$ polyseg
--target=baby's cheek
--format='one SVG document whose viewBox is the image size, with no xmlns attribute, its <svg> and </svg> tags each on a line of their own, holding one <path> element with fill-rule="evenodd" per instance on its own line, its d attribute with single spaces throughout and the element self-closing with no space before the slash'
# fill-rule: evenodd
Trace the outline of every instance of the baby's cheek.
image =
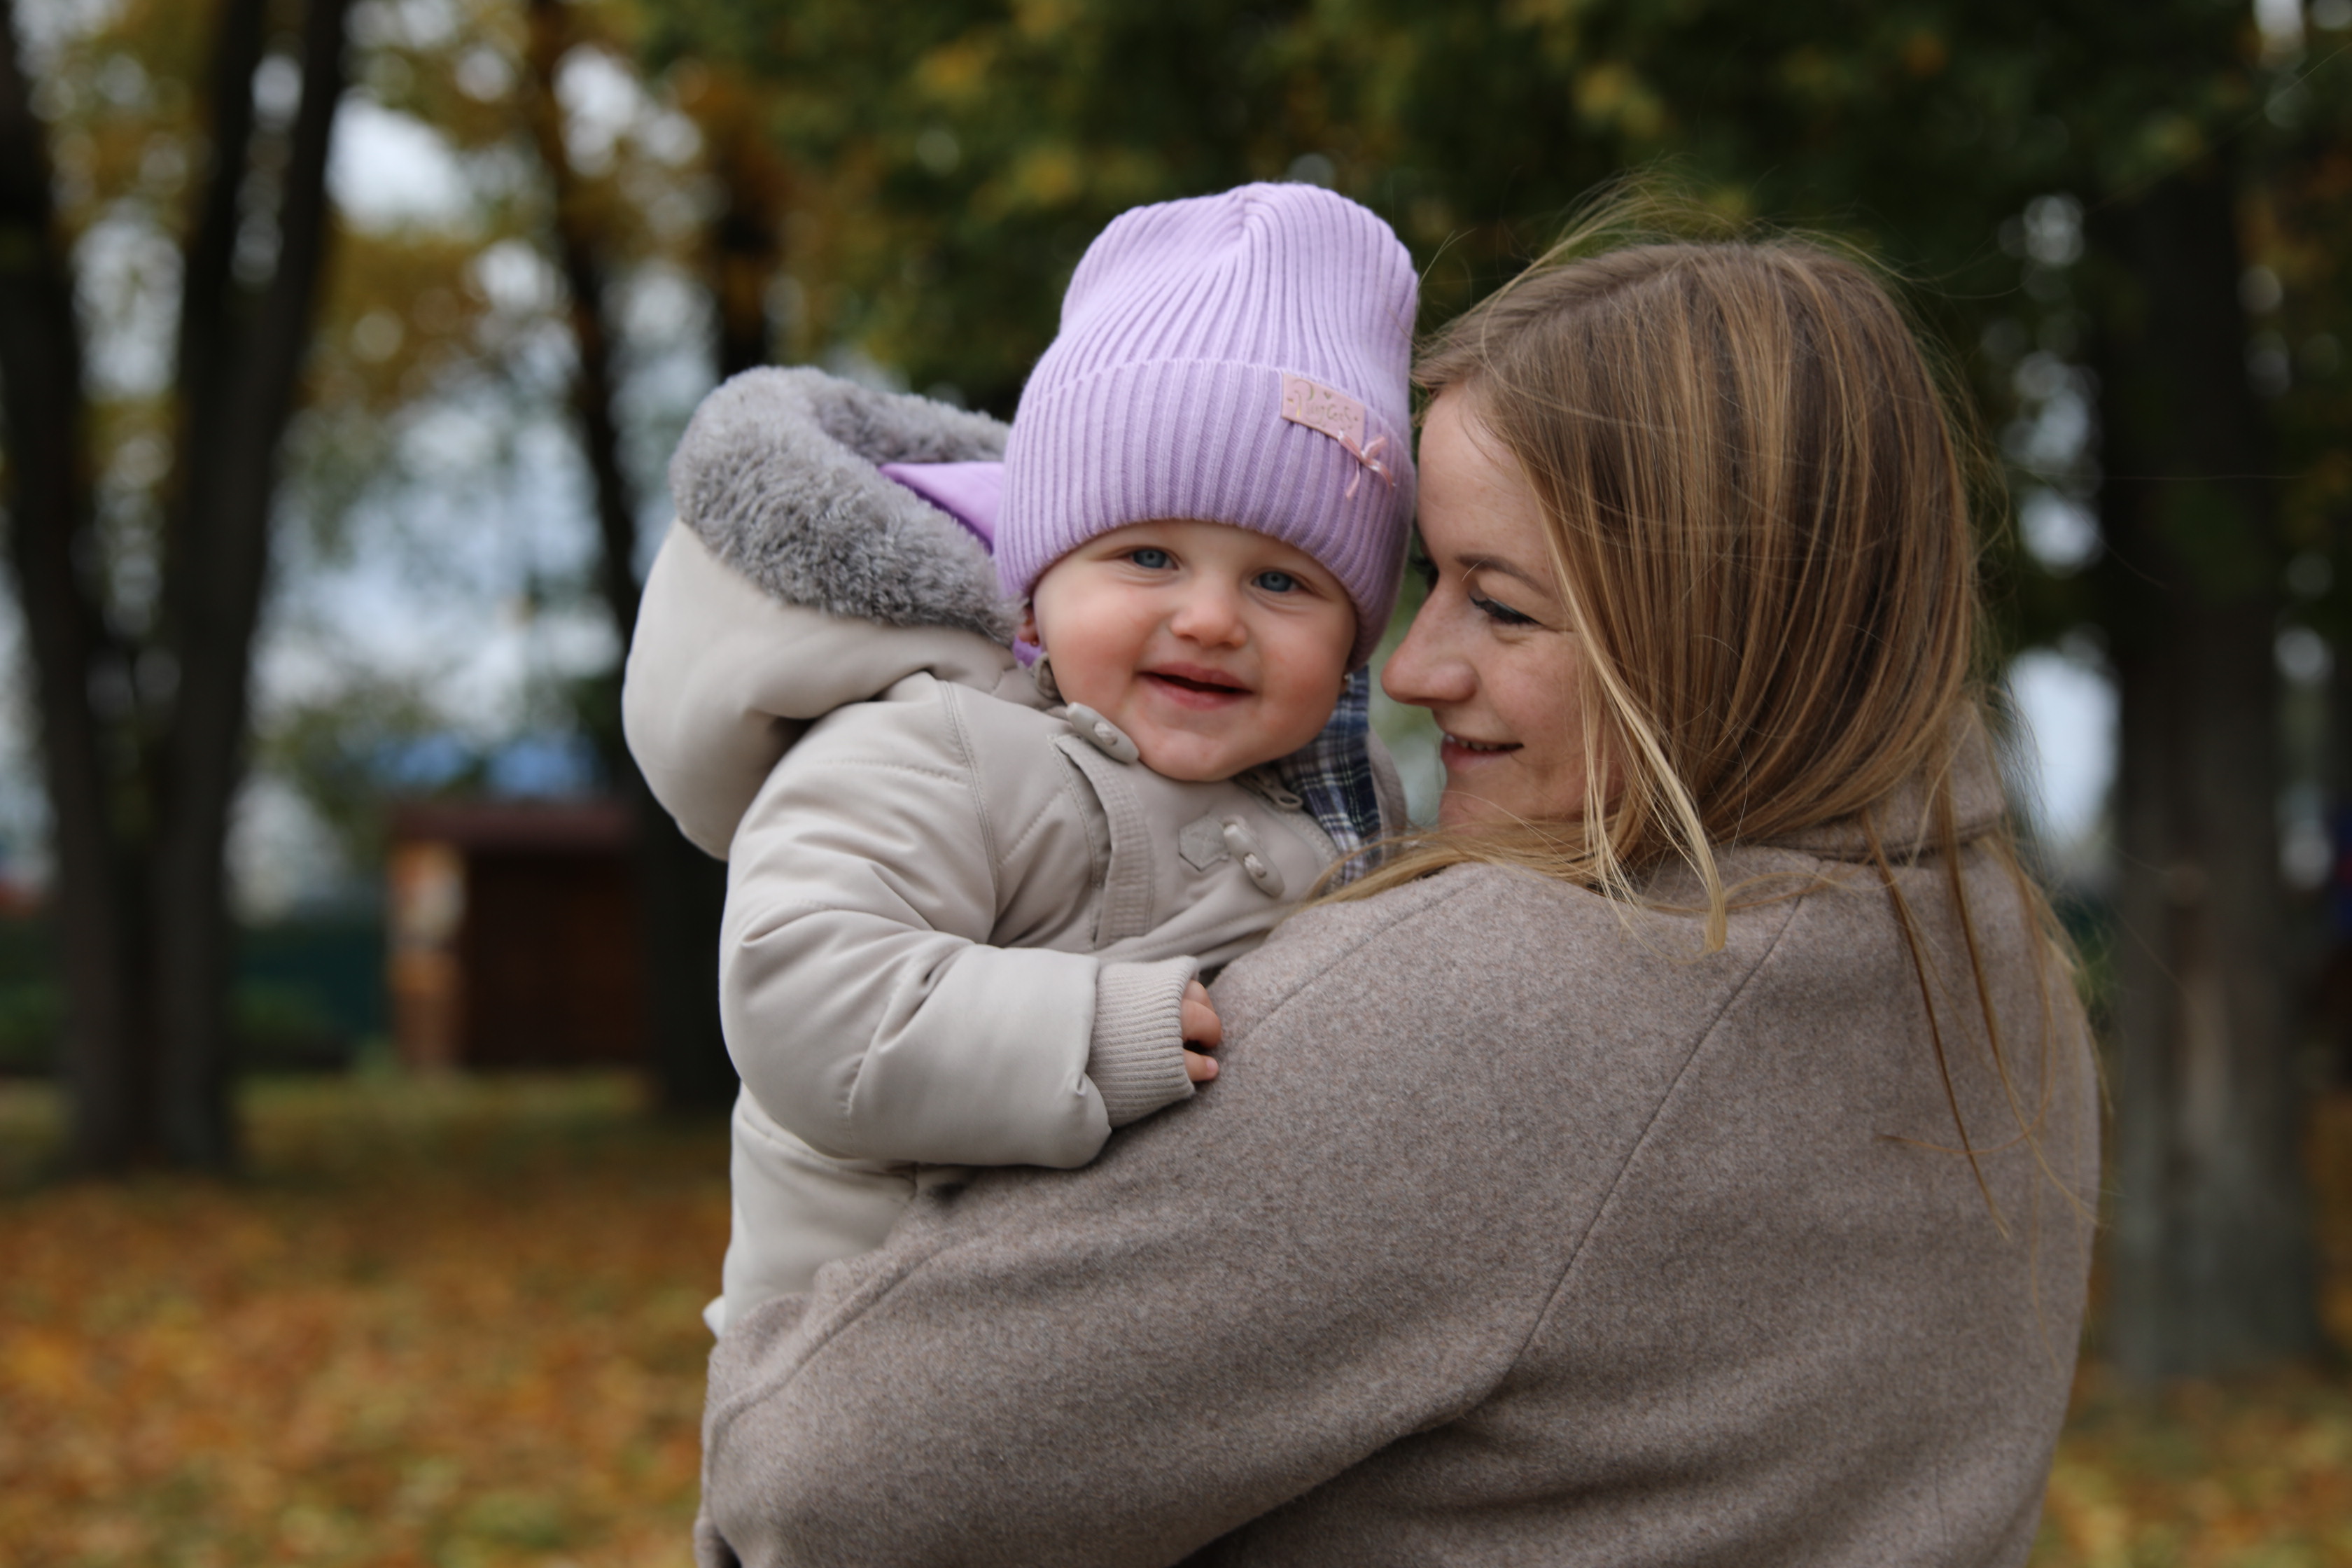
<svg viewBox="0 0 2352 1568">
<path fill-rule="evenodd" d="M 1256 737 L 1268 760 L 1287 754 L 1310 742 L 1328 724 L 1339 697 L 1337 682 L 1328 687 L 1321 681 L 1302 681 L 1294 678 L 1268 686 L 1255 719 Z"/>
</svg>

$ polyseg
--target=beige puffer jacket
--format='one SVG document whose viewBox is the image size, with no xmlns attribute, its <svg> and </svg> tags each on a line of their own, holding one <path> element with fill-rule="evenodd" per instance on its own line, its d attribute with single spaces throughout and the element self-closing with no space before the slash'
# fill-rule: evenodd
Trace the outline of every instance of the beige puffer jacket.
<svg viewBox="0 0 2352 1568">
<path fill-rule="evenodd" d="M 933 1166 L 1087 1163 L 1111 1130 L 1188 1096 L 1178 1009 L 1190 980 L 1254 947 L 1339 853 L 1273 767 L 1223 784 L 1177 783 L 1140 766 L 1124 735 L 1055 705 L 1005 647 L 990 562 L 962 526 L 874 471 L 875 463 L 993 457 L 1003 427 L 919 398 L 877 393 L 806 371 L 761 371 L 730 381 L 699 409 L 671 467 L 679 515 L 651 571 L 627 667 L 623 707 L 628 741 L 652 789 L 692 839 L 730 863 L 721 959 L 722 1021 L 745 1089 L 735 1118 L 735 1222 L 722 1318 L 807 1286 L 819 1264 L 876 1246 Z M 1403 826 L 1393 768 L 1374 750 L 1385 826 Z"/>
</svg>

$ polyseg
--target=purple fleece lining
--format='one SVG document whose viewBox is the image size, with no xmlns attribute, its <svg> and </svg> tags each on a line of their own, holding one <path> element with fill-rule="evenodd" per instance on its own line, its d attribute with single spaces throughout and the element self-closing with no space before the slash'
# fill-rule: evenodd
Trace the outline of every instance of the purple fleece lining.
<svg viewBox="0 0 2352 1568">
<path fill-rule="evenodd" d="M 993 460 L 932 463 L 893 463 L 878 465 L 878 471 L 953 517 L 992 551 L 1003 484 L 1003 464 Z"/>
</svg>

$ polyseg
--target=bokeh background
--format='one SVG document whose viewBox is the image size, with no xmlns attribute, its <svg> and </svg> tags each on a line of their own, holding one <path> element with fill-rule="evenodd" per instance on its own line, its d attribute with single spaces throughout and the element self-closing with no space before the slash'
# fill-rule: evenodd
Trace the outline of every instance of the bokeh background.
<svg viewBox="0 0 2352 1568">
<path fill-rule="evenodd" d="M 1989 678 L 2008 700 L 2011 783 L 2037 858 L 2087 956 L 2114 1116 L 2098 1305 L 2036 1559 L 2048 1564 L 2352 1564 L 2352 0 L 0 0 L 0 487 L 9 565 L 0 605 L 0 1560 L 17 1564 L 683 1563 L 694 1496 L 702 1326 L 725 1235 L 725 1065 L 710 981 L 721 876 L 654 812 L 617 740 L 617 672 L 642 572 L 667 523 L 663 464 L 695 402 L 727 374 L 794 363 L 1008 416 L 1085 244 L 1126 206 L 1267 178 L 1330 185 L 1385 216 L 1423 267 L 1426 328 L 1509 277 L 1593 194 L 1630 179 L 1721 224 L 1806 228 L 1867 249 L 1895 275 L 1982 436 Z M 1436 774 L 1412 713 L 1378 715 L 1426 807 Z"/>
</svg>

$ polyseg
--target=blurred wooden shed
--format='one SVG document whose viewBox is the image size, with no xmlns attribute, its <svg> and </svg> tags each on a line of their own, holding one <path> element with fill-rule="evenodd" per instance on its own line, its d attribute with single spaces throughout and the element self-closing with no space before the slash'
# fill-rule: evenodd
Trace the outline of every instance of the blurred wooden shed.
<svg viewBox="0 0 2352 1568">
<path fill-rule="evenodd" d="M 644 970 L 629 816 L 618 802 L 435 802 L 406 803 L 393 811 L 387 864 L 388 982 L 394 1040 L 403 1061 L 418 1068 L 477 1068 L 636 1064 L 646 1055 Z"/>
</svg>

